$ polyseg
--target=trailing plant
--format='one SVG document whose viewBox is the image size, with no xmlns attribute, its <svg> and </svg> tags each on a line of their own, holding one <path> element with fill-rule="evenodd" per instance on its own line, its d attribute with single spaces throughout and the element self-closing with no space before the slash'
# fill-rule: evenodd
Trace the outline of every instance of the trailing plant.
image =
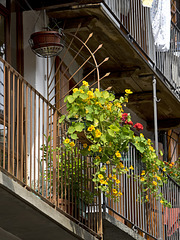
<svg viewBox="0 0 180 240">
<path fill-rule="evenodd" d="M 67 150 L 71 152 L 75 151 L 77 142 L 79 138 L 80 133 L 85 135 L 88 142 L 83 144 L 83 148 L 80 153 L 85 156 L 90 156 L 93 160 L 95 171 L 93 177 L 93 181 L 98 189 L 99 189 L 108 197 L 116 199 L 122 195 L 121 185 L 118 177 L 126 173 L 128 177 L 132 176 L 140 181 L 144 194 L 142 198 L 145 202 L 149 201 L 149 193 L 161 201 L 162 204 L 169 207 L 170 205 L 159 190 L 162 185 L 167 182 L 167 178 L 166 174 L 168 167 L 164 162 L 158 159 L 150 139 L 146 139 L 142 133 L 137 136 L 135 135 L 134 130 L 143 130 L 143 125 L 140 123 L 133 124 L 129 113 L 125 113 L 123 108 L 128 101 L 128 96 L 133 92 L 129 89 L 125 89 L 125 94 L 118 99 L 115 99 L 115 96 L 107 91 L 99 91 L 99 89 L 89 89 L 89 84 L 85 80 L 80 88 L 73 88 L 73 95 L 66 96 L 65 100 L 67 108 L 67 114 L 62 116 L 59 121 L 60 125 L 65 120 L 71 122 L 67 132 L 69 134 L 69 138 L 64 139 L 64 144 Z M 121 153 L 128 151 L 129 145 L 131 142 L 141 154 L 141 160 L 144 164 L 144 168 L 140 175 L 134 175 L 134 165 L 128 168 L 123 165 Z M 162 169 L 163 173 L 159 172 L 160 168 Z M 107 169 L 112 169 L 112 173 Z"/>
<path fill-rule="evenodd" d="M 41 151 L 44 151 L 40 162 L 44 161 L 44 165 L 46 165 L 43 178 L 48 180 L 49 190 L 49 194 L 51 194 L 53 186 L 53 180 L 54 176 L 53 167 L 53 152 L 56 152 L 56 187 L 57 187 L 56 191 L 57 195 L 59 192 L 59 198 L 67 199 L 73 202 L 76 197 L 76 203 L 79 204 L 79 200 L 83 200 L 86 203 L 91 203 L 93 200 L 96 193 L 93 193 L 86 188 L 86 186 L 90 181 L 87 174 L 87 162 L 85 158 L 79 158 L 79 156 L 77 148 L 69 155 L 64 152 L 61 148 L 57 147 L 54 150 L 51 145 L 51 140 L 50 135 L 47 139 L 47 144 L 43 144 L 41 147 Z"/>
</svg>

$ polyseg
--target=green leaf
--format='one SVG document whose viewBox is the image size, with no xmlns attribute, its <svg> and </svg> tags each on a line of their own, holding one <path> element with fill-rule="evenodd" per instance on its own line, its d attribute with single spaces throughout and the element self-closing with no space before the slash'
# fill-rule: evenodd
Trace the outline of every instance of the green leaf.
<svg viewBox="0 0 180 240">
<path fill-rule="evenodd" d="M 105 104 L 106 100 L 106 99 L 101 97 L 99 100 L 99 101 L 101 104 Z"/>
<path fill-rule="evenodd" d="M 110 93 L 109 101 L 113 101 L 115 98 L 114 94 Z"/>
<path fill-rule="evenodd" d="M 107 99 L 109 97 L 109 93 L 107 91 L 103 91 L 102 94 L 105 99 Z"/>
<path fill-rule="evenodd" d="M 94 119 L 94 126 L 97 127 L 99 123 L 100 122 L 96 119 Z"/>
<path fill-rule="evenodd" d="M 107 130 L 110 136 L 114 137 L 115 135 L 113 130 L 111 129 L 109 129 Z"/>
<path fill-rule="evenodd" d="M 59 120 L 59 123 L 62 123 L 65 118 L 65 114 L 64 116 L 63 114 Z"/>
<path fill-rule="evenodd" d="M 75 99 L 72 95 L 69 95 L 67 98 L 67 99 L 69 103 L 73 103 Z"/>
<path fill-rule="evenodd" d="M 82 132 L 82 130 L 83 130 L 85 126 L 84 123 L 76 123 L 75 126 L 75 130 L 78 132 Z"/>
<path fill-rule="evenodd" d="M 73 134 L 71 134 L 71 138 L 75 140 L 79 139 L 78 138 L 77 134 L 75 133 Z"/>
<path fill-rule="evenodd" d="M 100 116 L 100 121 L 103 122 L 104 121 L 104 117 L 102 113 Z"/>
<path fill-rule="evenodd" d="M 93 107 L 91 106 L 87 106 L 86 108 L 88 111 L 88 113 L 93 113 Z"/>
<path fill-rule="evenodd" d="M 115 125 L 110 125 L 110 129 L 116 132 L 119 132 L 121 130 Z"/>
<path fill-rule="evenodd" d="M 105 143 L 107 143 L 106 135 L 104 134 L 102 134 L 100 139 Z"/>
<path fill-rule="evenodd" d="M 93 122 L 93 116 L 91 114 L 87 114 L 86 116 L 86 120 L 89 121 Z"/>
<path fill-rule="evenodd" d="M 84 94 L 80 94 L 80 97 L 85 100 L 86 98 L 87 100 L 88 96 L 86 93 L 82 93 Z"/>
<path fill-rule="evenodd" d="M 95 93 L 94 93 L 96 97 L 100 98 L 101 96 L 101 92 L 95 91 Z"/>
<path fill-rule="evenodd" d="M 160 149 L 160 155 L 163 156 L 163 153 Z"/>
<path fill-rule="evenodd" d="M 71 134 L 72 134 L 76 131 L 75 127 L 71 126 L 68 128 L 68 133 Z"/>
</svg>

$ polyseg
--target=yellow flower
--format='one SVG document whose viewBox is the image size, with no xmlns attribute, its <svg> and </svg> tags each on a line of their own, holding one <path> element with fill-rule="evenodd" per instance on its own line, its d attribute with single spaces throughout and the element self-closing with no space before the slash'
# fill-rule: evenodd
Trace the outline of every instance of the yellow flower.
<svg viewBox="0 0 180 240">
<path fill-rule="evenodd" d="M 166 169 L 165 168 L 161 169 L 165 172 L 166 172 Z"/>
<path fill-rule="evenodd" d="M 73 93 L 77 93 L 75 92 L 79 91 L 78 88 L 74 88 L 73 91 Z"/>
<path fill-rule="evenodd" d="M 145 179 L 146 178 L 142 177 L 140 179 L 141 182 L 145 181 Z"/>
<path fill-rule="evenodd" d="M 174 165 L 170 164 L 168 165 L 171 167 Z"/>
<path fill-rule="evenodd" d="M 111 176 L 113 175 L 109 174 L 109 178 L 113 177 Z"/>
<path fill-rule="evenodd" d="M 89 146 L 88 151 L 91 151 L 91 146 Z"/>
<path fill-rule="evenodd" d="M 97 155 L 95 159 L 99 159 L 100 161 L 100 157 L 98 156 Z"/>
<path fill-rule="evenodd" d="M 106 166 L 105 167 L 104 165 L 103 170 L 106 170 Z"/>
<path fill-rule="evenodd" d="M 129 172 L 129 170 L 126 166 L 125 168 L 125 171 L 128 172 Z"/>
<path fill-rule="evenodd" d="M 131 164 L 131 167 L 128 169 L 134 170 L 134 168 Z"/>
<path fill-rule="evenodd" d="M 110 164 L 110 161 L 107 161 L 106 164 Z"/>
<path fill-rule="evenodd" d="M 99 92 L 99 89 L 97 88 L 94 90 L 97 92 Z"/>
<path fill-rule="evenodd" d="M 125 89 L 125 93 L 128 94 L 132 94 L 133 92 L 129 89 Z"/>
<path fill-rule="evenodd" d="M 116 189 L 112 189 L 113 193 L 113 194 L 117 194 L 117 190 Z"/>
<path fill-rule="evenodd" d="M 148 145 L 151 145 L 151 139 L 148 139 L 147 141 Z"/>
<path fill-rule="evenodd" d="M 87 93 L 89 98 L 90 98 L 90 99 L 94 97 L 94 95 L 92 91 L 88 91 Z"/>
<path fill-rule="evenodd" d="M 84 87 L 85 86 L 89 86 L 88 82 L 84 81 L 83 82 Z"/>
<path fill-rule="evenodd" d="M 75 143 L 74 142 L 70 142 L 70 146 L 73 147 L 75 146 Z"/>
<path fill-rule="evenodd" d="M 109 178 L 107 178 L 106 181 L 109 181 Z"/>
<path fill-rule="evenodd" d="M 99 129 L 96 129 L 95 133 L 95 137 L 98 138 L 100 137 L 102 133 L 101 133 Z"/>
<path fill-rule="evenodd" d="M 122 106 L 119 102 L 115 104 L 116 107 L 121 108 Z"/>
<path fill-rule="evenodd" d="M 118 195 L 121 196 L 122 194 L 121 190 L 120 192 L 119 190 Z"/>
<path fill-rule="evenodd" d="M 160 180 L 162 179 L 158 176 L 157 175 L 157 180 L 161 181 Z"/>
<path fill-rule="evenodd" d="M 121 153 L 118 151 L 115 153 L 116 157 L 121 158 Z"/>
<path fill-rule="evenodd" d="M 117 175 L 112 175 L 114 176 L 112 177 L 115 181 L 117 179 L 116 176 Z"/>
<path fill-rule="evenodd" d="M 145 137 L 144 136 L 141 132 L 140 135 L 141 137 Z"/>
<path fill-rule="evenodd" d="M 124 168 L 124 166 L 120 161 L 119 166 L 122 168 Z"/>
<path fill-rule="evenodd" d="M 88 127 L 87 131 L 88 129 L 88 131 L 92 131 L 92 127 L 90 127 L 92 126 Z"/>
<path fill-rule="evenodd" d="M 69 139 L 65 139 L 64 143 L 68 144 L 70 141 Z"/>
<path fill-rule="evenodd" d="M 100 148 L 99 146 L 99 152 L 103 151 L 102 150 L 101 146 Z"/>
<path fill-rule="evenodd" d="M 145 171 L 143 170 L 141 174 L 142 176 L 145 175 Z"/>
<path fill-rule="evenodd" d="M 153 181 L 153 185 L 156 186 L 157 186 L 157 182 L 155 181 Z"/>
<path fill-rule="evenodd" d="M 103 184 L 104 184 L 104 180 L 100 180 L 100 183 Z"/>
<path fill-rule="evenodd" d="M 99 179 L 103 179 L 105 177 L 101 174 L 99 174 L 98 177 Z"/>
<path fill-rule="evenodd" d="M 148 195 L 146 195 L 146 199 L 148 199 Z"/>
<path fill-rule="evenodd" d="M 86 108 L 86 114 L 89 112 Z"/>
<path fill-rule="evenodd" d="M 159 202 L 162 204 L 165 202 L 162 200 Z"/>
<path fill-rule="evenodd" d="M 86 148 L 87 146 L 86 142 L 84 145 L 83 143 L 83 148 Z"/>
<path fill-rule="evenodd" d="M 104 184 L 107 185 L 108 185 L 107 181 L 105 179 Z"/>
<path fill-rule="evenodd" d="M 152 151 L 154 151 L 154 148 L 151 146 L 149 146 L 149 149 Z"/>
<path fill-rule="evenodd" d="M 81 89 L 80 88 L 80 93 L 84 93 L 85 92 Z"/>
<path fill-rule="evenodd" d="M 119 178 L 118 180 L 117 178 L 116 183 L 119 184 L 120 182 Z"/>
</svg>

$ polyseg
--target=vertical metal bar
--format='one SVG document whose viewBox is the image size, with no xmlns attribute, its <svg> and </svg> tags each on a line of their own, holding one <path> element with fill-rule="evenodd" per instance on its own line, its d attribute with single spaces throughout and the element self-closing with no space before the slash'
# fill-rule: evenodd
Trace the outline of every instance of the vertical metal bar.
<svg viewBox="0 0 180 240">
<path fill-rule="evenodd" d="M 26 138 L 25 143 L 26 145 L 25 150 L 26 148 L 25 152 L 26 150 L 25 155 L 25 182 L 27 186 L 28 176 L 28 160 L 27 162 L 28 158 L 27 159 L 28 155 L 28 145 L 27 141 L 28 137 L 28 87 L 26 84 L 26 120 L 25 118 L 26 128 L 25 126 L 26 130 L 25 129 Z"/>
<path fill-rule="evenodd" d="M 41 118 L 40 112 L 41 108 L 40 103 L 41 105 L 40 101 L 40 97 L 39 95 L 38 108 L 38 193 L 40 193 L 40 116 Z"/>
<path fill-rule="evenodd" d="M 11 119 L 11 90 L 10 92 L 11 85 L 10 81 L 11 79 L 11 75 L 10 68 L 8 68 L 8 167 L 7 169 L 9 173 L 10 171 L 10 145 L 11 137 L 10 139 L 11 135 L 10 133 L 11 131 L 10 129 L 11 123 L 10 124 Z"/>
<path fill-rule="evenodd" d="M 50 162 L 50 202 L 52 199 L 52 192 L 51 194 L 52 188 L 52 176 L 53 178 L 52 173 L 53 175 L 52 166 L 52 140 L 53 142 L 52 135 L 52 123 L 53 125 L 52 118 L 52 109 L 49 110 L 50 114 L 49 118 L 50 120 L 50 127 L 49 125 L 50 131 L 49 129 L 50 133 L 50 158 L 49 156 Z"/>
<path fill-rule="evenodd" d="M 21 181 L 23 181 L 23 162 L 24 164 L 23 159 L 23 149 L 24 145 L 23 136 L 24 120 L 24 116 L 23 118 L 24 112 L 24 83 L 23 81 L 21 85 L 22 89 L 21 90 L 22 92 L 21 97 L 22 97 L 21 101 L 22 99 L 21 104 L 21 162 L 20 160 L 21 164 L 21 171 L 20 178 L 21 176 Z"/>
<path fill-rule="evenodd" d="M 36 95 L 34 92 L 34 191 L 36 187 Z"/>
<path fill-rule="evenodd" d="M 3 144 L 3 168 L 5 169 L 6 153 L 6 68 L 4 63 L 4 129 Z"/>
<path fill-rule="evenodd" d="M 32 89 L 30 89 L 30 188 L 32 185 Z"/>
<path fill-rule="evenodd" d="M 12 118 L 12 173 L 14 177 L 14 147 L 15 133 L 14 135 L 15 131 L 15 74 L 13 74 L 13 90 L 12 88 L 13 96 L 12 103 L 13 107 L 12 112 L 13 117 Z"/>
<path fill-rule="evenodd" d="M 44 121 L 45 120 L 44 117 L 45 112 L 43 111 L 45 111 L 44 106 L 44 99 L 43 101 L 43 106 L 42 113 L 43 117 L 42 122 L 42 196 L 44 196 L 44 160 L 45 162 L 44 153 L 44 136 L 45 132 L 44 125 L 45 124 Z"/>
<path fill-rule="evenodd" d="M 57 138 L 57 111 L 55 110 L 53 118 L 53 202 L 56 206 L 56 150 L 55 150 L 57 146 L 56 142 Z"/>
<path fill-rule="evenodd" d="M 51 197 L 49 196 L 48 195 L 48 184 L 49 186 L 48 180 L 48 176 L 49 170 L 51 173 L 51 169 L 49 169 L 48 160 L 48 156 L 50 160 L 49 153 L 49 141 L 48 143 L 49 135 L 49 111 L 48 104 L 46 104 L 46 109 L 47 107 L 46 112 L 46 125 L 47 123 L 46 129 L 47 127 L 46 132 L 47 132 L 46 135 L 46 198 Z"/>
<path fill-rule="evenodd" d="M 19 78 L 18 76 L 17 83 L 17 171 L 16 169 L 17 174 L 16 175 L 18 179 L 19 177 L 19 91 L 20 93 L 19 88 Z"/>
<path fill-rule="evenodd" d="M 158 157 L 158 130 L 157 115 L 157 103 L 156 88 L 156 79 L 154 75 L 153 77 L 153 98 L 154 114 L 154 127 L 155 143 L 155 148 L 156 154 Z"/>
</svg>

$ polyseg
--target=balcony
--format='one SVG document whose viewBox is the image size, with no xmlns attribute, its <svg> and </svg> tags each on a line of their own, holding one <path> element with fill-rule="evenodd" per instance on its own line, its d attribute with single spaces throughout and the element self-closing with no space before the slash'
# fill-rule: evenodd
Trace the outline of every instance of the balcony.
<svg viewBox="0 0 180 240">
<path fill-rule="evenodd" d="M 81 148 L 81 143 L 79 143 L 75 155 L 67 153 L 63 146 L 62 141 L 67 135 L 67 124 L 65 123 L 60 126 L 57 124 L 60 117 L 58 110 L 54 107 L 5 61 L 0 58 L 1 66 L 1 81 L 2 85 L 1 94 L 1 120 L 0 124 L 1 128 L 0 155 L 0 185 L 1 197 L 0 202 L 4 207 L 1 214 L 3 221 L 0 221 L 2 227 L 7 231 L 14 235 L 23 239 L 39 239 L 39 233 L 45 239 L 49 239 L 50 235 L 56 237 L 63 236 L 63 239 L 101 239 L 103 234 L 105 240 L 111 239 L 112 233 L 115 240 L 121 234 L 124 238 L 135 239 L 141 238 L 152 239 L 179 239 L 180 189 L 179 185 L 170 178 L 168 178 L 168 184 L 161 189 L 167 199 L 173 205 L 170 209 L 162 207 L 157 200 L 149 196 L 149 203 L 142 203 L 136 199 L 143 194 L 139 181 L 135 181 L 131 178 L 127 178 L 125 175 L 121 176 L 121 187 L 123 194 L 117 203 L 112 199 L 107 199 L 96 190 L 91 180 L 94 170 L 91 158 L 82 156 L 79 151 Z M 135 149 L 133 145 L 130 145 L 128 153 L 124 153 L 122 158 L 124 166 L 128 167 L 133 165 L 135 173 L 139 175 L 142 169 L 141 156 Z M 33 228 L 33 235 L 30 234 Z"/>
<path fill-rule="evenodd" d="M 161 100 L 158 104 L 158 121 L 159 129 L 167 129 L 167 122 L 171 128 L 179 126 L 180 112 L 175 106 L 179 103 L 179 74 L 178 70 L 179 58 L 179 30 L 178 25 L 174 19 L 179 19 L 179 11 L 175 8 L 171 26 L 171 37 L 170 50 L 167 52 L 158 52 L 155 48 L 150 19 L 150 10 L 142 6 L 140 0 L 123 2 L 125 1 L 114 0 L 110 1 L 107 0 L 103 1 L 85 1 L 84 5 L 81 2 L 60 6 L 53 7 L 48 9 L 47 13 L 49 17 L 59 19 L 65 23 L 64 27 L 66 31 L 75 32 L 79 23 L 83 24 L 82 25 L 77 35 L 85 41 L 87 35 L 93 31 L 94 37 L 89 46 L 91 50 L 98 44 L 103 43 L 103 49 L 100 54 L 96 54 L 97 62 L 100 62 L 105 55 L 110 57 L 109 61 L 101 67 L 102 73 L 111 72 L 109 76 L 100 83 L 104 89 L 111 86 L 113 91 L 119 96 L 123 93 L 125 88 L 130 88 L 135 93 L 130 102 L 129 107 L 139 116 L 147 122 L 149 129 L 153 129 L 153 115 L 152 92 L 152 76 L 154 75 L 157 80 L 157 96 Z"/>
</svg>

